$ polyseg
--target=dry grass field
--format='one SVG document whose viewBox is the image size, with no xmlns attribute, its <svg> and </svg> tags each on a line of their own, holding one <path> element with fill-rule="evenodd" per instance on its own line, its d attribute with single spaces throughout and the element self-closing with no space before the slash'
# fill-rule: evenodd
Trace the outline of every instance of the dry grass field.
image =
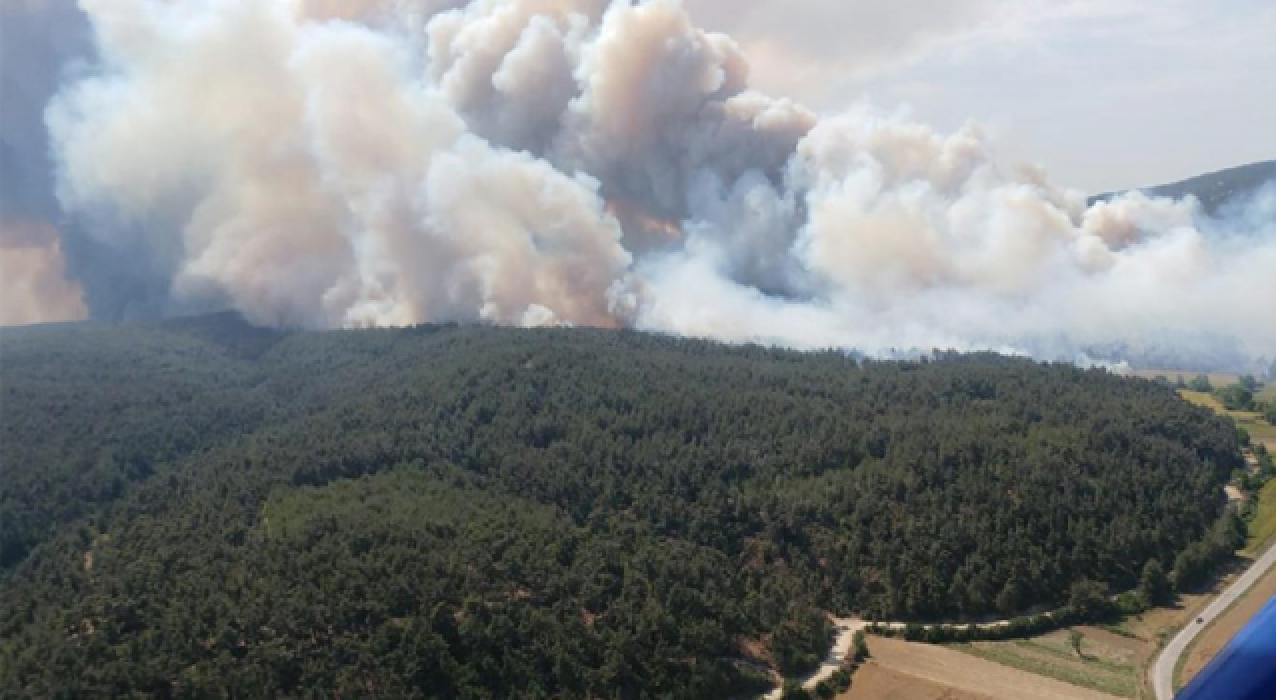
<svg viewBox="0 0 1280 700">
<path fill-rule="evenodd" d="M 1139 370 L 1129 370 L 1128 374 L 1149 379 L 1155 379 L 1162 376 L 1175 384 L 1180 377 L 1185 382 L 1189 382 L 1201 374 L 1205 374 L 1214 387 L 1222 387 L 1238 382 L 1240 375 L 1230 373 L 1200 372 L 1172 369 L 1141 369 Z"/>
<path fill-rule="evenodd" d="M 992 695 L 964 692 L 948 686 L 890 669 L 874 661 L 866 664 L 856 671 L 852 686 L 844 693 L 836 697 L 840 700 L 862 700 L 866 699 L 879 700 L 991 700 Z"/>
<path fill-rule="evenodd" d="M 872 636 L 868 641 L 872 659 L 854 674 L 854 684 L 842 698 L 854 699 L 887 700 L 901 698 L 931 698 L 955 700 L 972 700 L 980 698 L 995 700 L 1023 700 L 1030 698 L 1049 700 L 1112 700 L 1115 696 L 1022 670 L 974 656 L 952 648 Z"/>
<path fill-rule="evenodd" d="M 1073 630 L 1081 635 L 1079 652 L 1071 643 L 1071 631 L 1061 630 L 1028 639 L 955 645 L 955 649 L 991 661 L 1117 697 L 1135 697 L 1141 688 L 1143 663 L 1154 647 L 1148 642 L 1092 627 L 1078 627 Z"/>
</svg>

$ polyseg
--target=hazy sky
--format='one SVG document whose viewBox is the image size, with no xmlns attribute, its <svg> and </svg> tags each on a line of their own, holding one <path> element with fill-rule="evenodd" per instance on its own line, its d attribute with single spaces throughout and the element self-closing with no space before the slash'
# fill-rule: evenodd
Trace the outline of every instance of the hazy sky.
<svg viewBox="0 0 1280 700">
<path fill-rule="evenodd" d="M 989 131 L 1009 157 L 1046 167 L 1053 181 L 1093 192 L 1165 182 L 1211 170 L 1275 157 L 1276 91 L 1276 3 L 1263 0 L 910 0 L 685 0 L 701 25 L 733 35 L 752 58 L 752 85 L 768 93 L 791 96 L 823 112 L 866 100 L 880 107 L 899 108 L 939 128 L 952 129 L 972 118 Z"/>
</svg>

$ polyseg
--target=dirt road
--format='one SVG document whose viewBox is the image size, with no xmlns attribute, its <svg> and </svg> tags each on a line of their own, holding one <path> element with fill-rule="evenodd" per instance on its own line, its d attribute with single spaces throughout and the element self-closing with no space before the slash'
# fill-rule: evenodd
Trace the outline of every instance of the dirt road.
<svg viewBox="0 0 1280 700">
<path fill-rule="evenodd" d="M 838 632 L 827 657 L 816 671 L 802 681 L 802 685 L 807 689 L 813 689 L 820 683 L 829 678 L 840 669 L 847 656 L 851 653 L 855 633 L 865 627 L 866 622 L 853 618 L 832 618 L 832 622 Z M 766 700 L 779 700 L 782 696 L 782 690 L 780 686 L 762 697 Z"/>
</svg>

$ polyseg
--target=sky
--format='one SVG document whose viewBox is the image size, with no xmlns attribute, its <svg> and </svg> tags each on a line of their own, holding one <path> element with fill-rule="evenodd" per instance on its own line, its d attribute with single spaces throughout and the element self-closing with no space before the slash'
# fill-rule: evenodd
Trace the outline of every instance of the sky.
<svg viewBox="0 0 1280 700">
<path fill-rule="evenodd" d="M 751 60 L 753 88 L 794 98 L 821 112 L 834 112 L 862 102 L 897 110 L 945 131 L 972 121 L 982 126 L 1010 160 L 1039 164 L 1058 183 L 1094 193 L 1169 182 L 1213 170 L 1275 157 L 1276 91 L 1276 3 L 1262 0 L 1161 0 L 914 0 L 907 2 L 851 0 L 685 0 L 693 16 L 703 27 L 733 35 Z"/>
</svg>

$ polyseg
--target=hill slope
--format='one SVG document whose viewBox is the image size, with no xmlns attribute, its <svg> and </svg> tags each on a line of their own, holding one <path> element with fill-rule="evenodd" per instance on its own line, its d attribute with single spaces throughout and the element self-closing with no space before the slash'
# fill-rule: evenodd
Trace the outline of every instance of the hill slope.
<svg viewBox="0 0 1280 700">
<path fill-rule="evenodd" d="M 1200 201 L 1206 213 L 1212 216 L 1220 211 L 1223 205 L 1236 197 L 1247 194 L 1269 183 L 1274 187 L 1276 179 L 1276 161 L 1272 160 L 1229 168 L 1196 176 L 1176 182 L 1145 188 L 1141 191 L 1151 195 L 1179 199 L 1186 196 L 1193 196 Z M 1120 193 L 1109 193 L 1092 197 L 1091 201 L 1108 198 Z"/>
<path fill-rule="evenodd" d="M 1127 589 L 1150 558 L 1170 567 L 1177 554 L 1202 538 L 1220 514 L 1222 484 L 1240 463 L 1232 425 L 1151 382 L 997 356 L 938 356 L 928 363 L 855 362 L 840 354 L 808 354 L 602 330 L 435 327 L 303 334 L 257 330 L 226 315 L 153 324 L 75 324 L 0 331 L 4 375 L 0 489 L 0 688 L 25 696 L 247 697 L 373 696 L 435 698 L 571 697 L 702 698 L 745 694 L 765 684 L 753 661 L 795 671 L 816 663 L 827 643 L 826 611 L 914 617 L 975 615 L 1062 600 L 1073 582 L 1093 579 Z"/>
</svg>

